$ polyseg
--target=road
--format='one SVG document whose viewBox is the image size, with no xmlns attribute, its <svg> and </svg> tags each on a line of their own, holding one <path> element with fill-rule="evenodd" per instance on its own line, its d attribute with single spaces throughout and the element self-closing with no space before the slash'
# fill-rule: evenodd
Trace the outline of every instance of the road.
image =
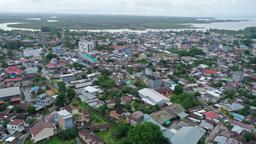
<svg viewBox="0 0 256 144">
<path fill-rule="evenodd" d="M 219 124 L 213 128 L 213 129 L 210 134 L 206 139 L 205 142 L 206 144 L 210 143 L 211 139 L 212 141 L 220 131 L 222 127 L 223 121 L 225 120 L 221 120 Z"/>
</svg>

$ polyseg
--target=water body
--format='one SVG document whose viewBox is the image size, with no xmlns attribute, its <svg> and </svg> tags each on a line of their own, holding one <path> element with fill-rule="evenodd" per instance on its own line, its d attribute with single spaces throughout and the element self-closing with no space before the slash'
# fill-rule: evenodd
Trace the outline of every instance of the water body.
<svg viewBox="0 0 256 144">
<path fill-rule="evenodd" d="M 256 27 L 256 17 L 252 17 L 254 18 L 249 18 L 245 21 L 226 22 L 221 22 L 205 23 L 201 24 L 191 23 L 189 24 L 193 27 L 192 28 L 182 29 L 152 29 L 140 30 L 122 29 L 105 29 L 97 30 L 79 29 L 70 29 L 70 31 L 75 31 L 79 32 L 83 31 L 92 32 L 108 32 L 112 33 L 129 32 L 142 33 L 151 32 L 170 31 L 180 31 L 193 30 L 204 31 L 210 29 L 230 30 L 240 30 L 244 29 L 248 27 Z M 21 28 L 15 28 L 11 26 L 13 25 L 20 24 L 24 24 L 20 22 L 14 22 L 12 23 L 0 23 L 0 29 L 2 29 L 6 31 L 16 30 L 31 31 L 40 31 L 39 29 Z"/>
<path fill-rule="evenodd" d="M 38 29 L 34 29 L 30 28 L 32 29 L 28 28 L 15 28 L 10 26 L 18 24 L 25 24 L 22 22 L 14 22 L 12 23 L 0 23 L 0 29 L 4 30 L 5 31 L 19 30 L 26 31 L 41 31 Z"/>
</svg>

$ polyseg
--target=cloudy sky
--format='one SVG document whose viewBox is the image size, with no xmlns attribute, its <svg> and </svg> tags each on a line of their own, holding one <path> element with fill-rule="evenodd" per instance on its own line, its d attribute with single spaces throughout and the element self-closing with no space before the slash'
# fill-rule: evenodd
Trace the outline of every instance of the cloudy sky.
<svg viewBox="0 0 256 144">
<path fill-rule="evenodd" d="M 94 14 L 106 14 L 145 15 L 174 16 L 202 16 L 225 17 L 235 17 L 256 16 L 256 0 L 0 0 L 0 12 L 11 12 L 52 13 L 71 13 Z"/>
</svg>

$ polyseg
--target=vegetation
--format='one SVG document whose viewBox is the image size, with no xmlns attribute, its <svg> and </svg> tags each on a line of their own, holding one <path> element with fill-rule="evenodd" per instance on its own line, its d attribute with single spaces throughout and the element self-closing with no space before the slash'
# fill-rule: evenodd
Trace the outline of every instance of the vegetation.
<svg viewBox="0 0 256 144">
<path fill-rule="evenodd" d="M 183 87 L 180 85 L 176 85 L 173 93 L 177 95 L 179 95 L 183 93 Z"/>
<path fill-rule="evenodd" d="M 246 132 L 244 133 L 244 137 L 246 141 L 246 142 L 250 142 L 251 141 L 256 140 L 256 135 L 252 133 L 248 132 Z"/>
<path fill-rule="evenodd" d="M 28 110 L 27 110 L 30 115 L 32 115 L 36 113 L 36 108 L 33 106 L 29 106 Z"/>
<path fill-rule="evenodd" d="M 172 102 L 174 103 L 178 103 L 180 104 L 186 109 L 199 105 L 199 103 L 197 99 L 196 99 L 194 95 L 186 93 L 182 93 L 182 94 L 172 96 L 171 99 Z"/>
<path fill-rule="evenodd" d="M 73 88 L 66 88 L 66 86 L 64 82 L 59 82 L 61 83 L 58 83 L 59 90 L 59 94 L 56 99 L 55 101 L 55 105 L 60 108 L 61 107 L 62 107 L 67 104 L 71 103 L 73 99 L 76 95 L 76 93 Z"/>
<path fill-rule="evenodd" d="M 109 73 L 103 72 L 101 76 L 98 77 L 98 79 L 95 84 L 101 85 L 100 86 L 100 87 L 105 88 L 110 88 L 114 86 L 115 85 L 115 81 L 111 78 Z"/>
<path fill-rule="evenodd" d="M 159 143 L 160 144 L 168 144 L 170 143 L 163 135 L 158 126 L 148 122 L 141 124 L 131 128 L 132 129 L 129 129 L 127 136 L 124 141 L 125 144 L 155 144 Z"/>
<path fill-rule="evenodd" d="M 166 29 L 173 28 L 187 28 L 190 26 L 184 24 L 189 23 L 205 23 L 205 21 L 201 21 L 196 18 L 180 17 L 156 17 L 150 16 L 152 17 L 146 16 L 148 17 L 142 16 L 110 16 L 104 15 L 106 16 L 86 15 L 57 15 L 59 22 L 49 23 L 46 21 L 51 15 L 44 14 L 46 15 L 41 15 L 42 21 L 30 21 L 29 23 L 25 23 L 13 25 L 13 27 L 26 28 L 32 28 L 41 29 L 46 32 L 56 30 L 52 28 L 59 27 L 69 29 L 117 29 L 121 28 L 138 29 L 143 29 L 150 28 L 157 29 L 168 28 Z M 34 17 L 27 14 L 22 16 L 12 15 L 5 14 L 0 16 L 0 22 L 13 22 L 13 20 L 21 22 L 27 22 L 25 19 L 28 17 Z"/>
<path fill-rule="evenodd" d="M 70 140 L 75 139 L 78 135 L 78 131 L 74 129 L 69 129 L 62 131 L 59 135 L 58 133 L 58 137 L 61 139 L 66 140 Z"/>
</svg>

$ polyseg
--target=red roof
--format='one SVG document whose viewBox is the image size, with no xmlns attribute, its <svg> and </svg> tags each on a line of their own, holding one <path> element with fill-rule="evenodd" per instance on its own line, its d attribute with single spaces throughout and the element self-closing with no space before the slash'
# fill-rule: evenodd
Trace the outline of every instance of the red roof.
<svg viewBox="0 0 256 144">
<path fill-rule="evenodd" d="M 19 101 L 17 102 L 21 101 L 21 98 L 20 97 L 15 97 L 17 98 L 13 98 L 12 97 L 11 102 L 16 102 Z"/>
<path fill-rule="evenodd" d="M 5 82 L 18 82 L 24 80 L 21 78 L 11 78 L 13 79 L 9 78 L 11 79 L 6 79 Z"/>
<path fill-rule="evenodd" d="M 4 101 L 0 101 L 0 105 L 5 104 L 5 102 Z"/>
<path fill-rule="evenodd" d="M 217 113 L 213 111 L 211 111 L 203 113 L 207 118 L 212 120 L 218 118 L 218 114 Z"/>
<path fill-rule="evenodd" d="M 216 74 L 219 72 L 215 70 L 206 70 L 204 73 L 209 75 Z"/>
<path fill-rule="evenodd" d="M 54 127 L 51 123 L 42 121 L 41 119 L 40 121 L 35 124 L 30 130 L 31 134 L 34 136 L 35 136 L 39 133 L 46 128 L 53 128 L 54 130 Z"/>
<path fill-rule="evenodd" d="M 12 121 L 8 124 L 13 125 L 19 125 L 25 122 L 23 121 L 25 120 L 16 119 Z"/>
<path fill-rule="evenodd" d="M 126 47 L 124 46 L 112 46 L 112 48 L 117 49 L 122 49 Z"/>
<path fill-rule="evenodd" d="M 15 66 L 11 66 L 5 69 L 5 70 L 8 74 L 12 74 L 21 75 L 23 72 L 24 71 L 19 68 Z"/>
</svg>

